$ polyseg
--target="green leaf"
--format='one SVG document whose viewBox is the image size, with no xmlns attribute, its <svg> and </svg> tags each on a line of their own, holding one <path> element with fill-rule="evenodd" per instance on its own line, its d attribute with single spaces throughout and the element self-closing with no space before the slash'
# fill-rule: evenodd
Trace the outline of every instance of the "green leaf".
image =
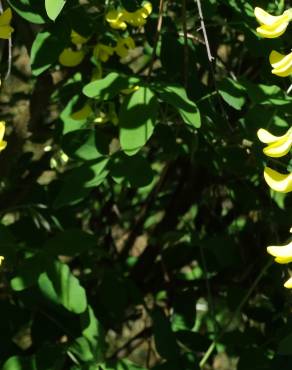
<svg viewBox="0 0 292 370">
<path fill-rule="evenodd" d="M 170 86 L 159 87 L 158 89 L 159 95 L 162 100 L 168 104 L 172 105 L 178 112 L 185 123 L 193 127 L 198 128 L 201 126 L 201 119 L 199 110 L 196 104 L 189 99 L 184 88 L 180 86 L 174 86 L 168 85 Z"/>
<path fill-rule="evenodd" d="M 78 203 L 81 200 L 89 193 L 91 189 L 97 186 L 103 182 L 107 175 L 108 171 L 106 167 L 109 160 L 108 158 L 103 157 L 93 163 L 86 164 L 74 169 L 65 175 L 63 184 L 54 202 L 54 207 L 59 208 L 66 205 L 70 205 Z"/>
<path fill-rule="evenodd" d="M 120 73 L 112 72 L 102 79 L 91 82 L 83 87 L 83 94 L 90 98 L 94 98 L 100 100 L 107 100 L 111 99 L 118 94 L 121 90 L 126 89 L 138 83 L 139 79 L 134 77 L 124 76 L 120 75 Z"/>
<path fill-rule="evenodd" d="M 48 31 L 38 33 L 34 42 L 32 46 L 30 59 L 31 61 L 31 66 L 33 75 L 38 76 L 46 70 L 53 64 L 57 61 L 59 56 L 62 51 L 66 46 L 69 40 L 70 34 L 70 28 L 65 23 L 63 26 L 59 25 L 51 32 L 46 32 Z"/>
<path fill-rule="evenodd" d="M 123 151 L 128 155 L 134 155 L 142 148 L 151 136 L 153 132 L 158 110 L 158 105 L 157 98 L 149 88 L 145 87 L 140 87 L 138 90 L 125 99 L 121 107 L 119 118 L 120 132 L 120 141 Z"/>
<path fill-rule="evenodd" d="M 39 276 L 45 269 L 45 264 L 48 262 L 44 260 L 44 255 L 38 255 L 25 259 L 20 266 L 17 273 L 15 277 L 13 277 L 10 283 L 11 287 L 14 291 L 21 291 L 27 288 L 36 284 Z"/>
<path fill-rule="evenodd" d="M 115 181 L 120 182 L 123 180 L 127 181 L 131 186 L 136 187 L 143 187 L 148 185 L 152 182 L 153 178 L 153 171 L 148 161 L 140 155 L 136 155 L 132 157 L 128 157 L 124 155 L 120 155 L 116 160 L 112 166 L 111 171 L 111 175 Z"/>
<path fill-rule="evenodd" d="M 84 288 L 80 285 L 79 281 L 70 271 L 69 267 L 65 264 L 59 262 L 59 261 L 55 261 L 48 266 L 46 272 L 42 273 L 38 280 L 39 287 L 44 296 L 54 303 L 63 305 L 65 308 L 74 313 L 79 314 L 85 311 L 87 306 L 87 302 L 86 295 Z"/>
<path fill-rule="evenodd" d="M 46 14 L 43 1 L 37 0 L 8 0 L 8 2 L 13 9 L 22 17 L 31 23 L 42 24 L 46 22 Z"/>
<path fill-rule="evenodd" d="M 103 329 L 100 323 L 95 316 L 93 309 L 89 305 L 87 309 L 81 316 L 81 321 L 82 333 L 83 337 L 87 342 L 90 349 L 93 355 L 95 361 L 100 362 L 103 358 L 103 354 L 105 347 L 105 342 Z"/>
<path fill-rule="evenodd" d="M 69 156 L 77 159 L 88 160 L 93 160 L 108 154 L 109 150 L 110 138 L 107 136 L 100 130 L 97 132 L 94 130 L 87 130 L 76 130 L 66 134 L 63 138 L 62 143 L 62 147 L 65 153 Z"/>
<path fill-rule="evenodd" d="M 172 362 L 173 366 L 179 368 L 178 364 L 179 358 L 179 352 L 175 337 L 173 332 L 172 332 L 170 324 L 168 320 L 160 309 L 156 309 L 152 314 L 153 321 L 154 325 L 153 329 L 154 331 L 154 336 L 156 348 L 160 355 L 164 358 Z"/>
<path fill-rule="evenodd" d="M 37 370 L 37 369 L 34 357 L 28 357 L 12 356 L 14 357 L 10 357 L 4 364 L 2 368 L 2 370 Z"/>
<path fill-rule="evenodd" d="M 47 14 L 50 19 L 54 21 L 58 16 L 62 10 L 66 2 L 65 0 L 45 0 L 45 6 Z"/>
<path fill-rule="evenodd" d="M 232 107 L 237 110 L 241 109 L 245 103 L 246 99 L 246 91 L 244 87 L 238 82 L 230 78 L 225 78 L 225 79 L 219 82 L 218 85 L 218 89 L 220 94 L 226 103 Z"/>
<path fill-rule="evenodd" d="M 284 356 L 291 355 L 292 355 L 292 334 L 290 334 L 287 336 L 279 342 L 278 349 L 278 353 L 281 355 L 286 355 Z"/>
<path fill-rule="evenodd" d="M 93 361 L 99 363 L 103 360 L 103 354 L 105 347 L 104 333 L 99 322 L 96 318 L 92 309 L 89 305 L 86 310 L 80 317 L 81 321 L 82 333 L 83 336 L 76 339 L 70 347 L 70 351 L 71 351 L 82 361 L 86 362 Z"/>
<path fill-rule="evenodd" d="M 58 255 L 75 256 L 85 251 L 87 251 L 95 247 L 96 241 L 94 236 L 83 231 L 78 229 L 68 229 L 63 232 L 59 233 L 54 237 L 49 239 L 45 242 L 41 252 L 47 257 L 49 256 L 54 257 Z"/>
</svg>

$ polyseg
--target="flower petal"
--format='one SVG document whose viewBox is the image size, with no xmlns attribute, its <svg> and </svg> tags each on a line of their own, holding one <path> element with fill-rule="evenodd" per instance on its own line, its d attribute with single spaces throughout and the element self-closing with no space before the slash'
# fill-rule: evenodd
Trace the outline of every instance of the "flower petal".
<svg viewBox="0 0 292 370">
<path fill-rule="evenodd" d="M 272 51 L 269 58 L 271 64 L 273 68 L 272 73 L 277 75 L 281 77 L 285 77 L 289 76 L 292 72 L 292 52 L 287 55 L 284 55 L 279 53 L 275 51 Z"/>
<path fill-rule="evenodd" d="M 279 192 L 286 193 L 292 191 L 292 173 L 288 174 L 282 174 L 268 167 L 266 167 L 264 171 L 264 176 L 265 180 L 270 187 L 274 190 Z"/>
<path fill-rule="evenodd" d="M 59 60 L 60 64 L 67 67 L 74 67 L 80 64 L 83 60 L 85 56 L 85 54 L 82 50 L 76 51 L 75 51 L 70 48 L 65 48 L 61 54 L 60 53 Z"/>
<path fill-rule="evenodd" d="M 124 21 L 124 11 L 114 10 L 112 10 L 107 13 L 105 18 L 106 20 L 113 29 L 119 29 L 124 30 L 127 28 L 127 24 Z"/>
<path fill-rule="evenodd" d="M 277 141 L 284 137 L 287 133 L 285 135 L 281 136 L 276 136 L 270 133 L 270 132 L 262 128 L 257 131 L 257 135 L 260 141 L 266 144 L 269 144 Z"/>
<path fill-rule="evenodd" d="M 4 136 L 5 130 L 5 121 L 0 121 L 0 140 L 1 142 Z"/>
<path fill-rule="evenodd" d="M 89 39 L 88 37 L 86 38 L 83 36 L 77 33 L 76 31 L 72 30 L 71 33 L 71 42 L 76 45 L 81 45 L 87 42 Z"/>
<path fill-rule="evenodd" d="M 275 258 L 275 262 L 276 262 L 280 264 L 287 264 L 291 262 L 292 262 L 292 257 L 277 257 Z"/>
<path fill-rule="evenodd" d="M 263 25 L 257 28 L 256 30 L 258 34 L 262 37 L 267 38 L 276 38 L 282 35 L 286 30 L 288 26 L 289 22 L 280 22 L 271 26 L 267 25 Z"/>
<path fill-rule="evenodd" d="M 277 16 L 270 15 L 270 14 L 261 8 L 260 7 L 256 7 L 254 10 L 254 14 L 258 22 L 262 25 L 272 25 L 282 19 L 283 15 Z"/>
<path fill-rule="evenodd" d="M 292 287 L 292 277 L 290 278 L 285 282 L 284 287 L 288 289 L 291 289 Z"/>
<path fill-rule="evenodd" d="M 265 148 L 263 150 L 264 154 L 268 156 L 276 158 L 281 157 L 287 154 L 290 150 L 292 146 L 292 132 L 290 128 L 287 133 L 284 135 L 278 140 L 273 143 L 272 143 Z"/>
<path fill-rule="evenodd" d="M 277 258 L 283 259 L 288 259 L 288 258 L 292 259 L 292 240 L 291 242 L 285 245 L 281 246 L 271 246 L 267 247 L 267 252 L 273 256 Z"/>
</svg>

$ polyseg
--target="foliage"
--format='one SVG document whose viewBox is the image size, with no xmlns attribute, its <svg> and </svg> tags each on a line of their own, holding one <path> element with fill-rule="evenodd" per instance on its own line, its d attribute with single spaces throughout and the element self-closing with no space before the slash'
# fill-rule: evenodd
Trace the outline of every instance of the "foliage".
<svg viewBox="0 0 292 370">
<path fill-rule="evenodd" d="M 5 148 L 0 155 L 1 190 L 0 195 L 0 254 L 5 257 L 1 267 L 0 326 L 1 333 L 0 362 L 3 370 L 63 370 L 173 370 L 203 369 L 248 370 L 291 370 L 292 345 L 291 294 L 281 286 L 288 267 L 272 264 L 265 247 L 284 240 L 291 225 L 291 197 L 267 189 L 262 173 L 267 161 L 256 135 L 260 127 L 281 135 L 291 126 L 292 98 L 287 93 L 290 78 L 280 79 L 272 74 L 268 56 L 271 50 L 289 50 L 291 28 L 280 38 L 270 40 L 260 39 L 256 33 L 255 6 L 261 6 L 275 15 L 284 12 L 284 1 L 203 0 L 201 4 L 213 61 L 208 60 L 206 40 L 203 36 L 197 0 L 151 1 L 152 5 L 136 0 L 103 1 L 89 0 L 6 0 L 2 6 L 12 8 L 12 48 L 8 40 L 2 40 L 0 73 L 3 78 L 0 96 L 0 121 L 6 121 Z M 291 170 L 291 163 L 270 159 L 274 168 Z M 8 39 L 11 31 L 8 20 L 4 32 Z M 12 66 L 9 73 L 9 54 L 12 50 Z"/>
</svg>

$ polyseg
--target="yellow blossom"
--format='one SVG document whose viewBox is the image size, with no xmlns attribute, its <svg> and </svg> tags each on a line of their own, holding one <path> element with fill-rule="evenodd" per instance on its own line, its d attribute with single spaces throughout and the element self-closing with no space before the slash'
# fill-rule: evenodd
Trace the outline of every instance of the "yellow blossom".
<svg viewBox="0 0 292 370">
<path fill-rule="evenodd" d="M 83 60 L 85 56 L 85 53 L 81 50 L 74 51 L 72 48 L 65 48 L 61 54 L 60 53 L 59 60 L 60 64 L 67 67 L 74 67 L 80 64 Z"/>
<path fill-rule="evenodd" d="M 268 246 L 267 248 L 267 252 L 274 257 L 275 257 L 275 262 L 279 263 L 280 264 L 286 264 L 292 262 L 292 241 L 288 242 L 290 243 L 280 246 Z M 292 288 L 292 277 L 288 279 L 284 285 L 287 288 Z M 290 229 L 291 233 L 292 229 Z"/>
<path fill-rule="evenodd" d="M 118 11 L 120 10 L 110 10 L 106 15 L 106 20 L 113 29 L 117 29 L 124 30 L 127 28 L 127 24 L 126 23 L 123 19 L 124 14 L 124 10 Z"/>
<path fill-rule="evenodd" d="M 265 180 L 270 187 L 272 189 L 278 192 L 285 193 L 291 192 L 292 190 L 292 173 L 287 174 L 283 174 L 276 171 L 268 167 L 267 166 L 264 170 L 264 176 Z"/>
<path fill-rule="evenodd" d="M 88 37 L 86 38 L 83 36 L 82 36 L 75 31 L 73 29 L 71 32 L 71 42 L 76 45 L 81 45 L 86 43 L 89 39 Z"/>
<path fill-rule="evenodd" d="M 5 123 L 4 121 L 0 121 L 0 151 L 4 150 L 6 148 L 7 144 L 7 142 L 3 140 L 5 132 Z"/>
<path fill-rule="evenodd" d="M 268 132 L 267 130 L 261 129 L 257 133 L 260 140 L 264 143 L 269 144 L 268 146 L 263 149 L 264 154 L 268 156 L 277 158 L 285 155 L 290 151 L 292 144 L 292 128 L 290 128 L 284 135 L 280 136 L 275 136 Z"/>
<path fill-rule="evenodd" d="M 281 54 L 276 51 L 272 51 L 269 57 L 270 63 L 273 67 L 272 72 L 274 74 L 281 77 L 286 77 L 292 74 L 292 52 L 291 52 L 287 55 L 285 55 Z"/>
<path fill-rule="evenodd" d="M 152 10 L 152 4 L 149 2 L 145 2 L 141 8 L 133 12 L 130 12 L 124 9 L 118 10 L 113 10 L 109 11 L 106 15 L 106 20 L 112 28 L 117 29 L 125 30 L 127 27 L 127 23 L 134 27 L 138 27 L 143 26 L 146 22 L 146 18 L 151 14 Z"/>
<path fill-rule="evenodd" d="M 101 62 L 106 62 L 109 58 L 110 56 L 114 54 L 115 49 L 112 47 L 99 43 L 94 47 L 93 54 L 96 59 L 103 61 Z"/>
<path fill-rule="evenodd" d="M 116 48 L 115 46 L 115 50 L 116 54 L 122 58 L 126 57 L 127 56 L 130 49 L 134 49 L 135 48 L 135 44 L 134 40 L 130 37 L 125 37 L 127 38 L 118 38 Z"/>
<path fill-rule="evenodd" d="M 0 256 L 0 266 L 1 266 L 4 259 L 4 256 Z"/>
<path fill-rule="evenodd" d="M 281 36 L 287 29 L 288 25 L 292 18 L 292 13 L 291 9 L 287 10 L 280 16 L 275 16 L 271 15 L 264 10 L 258 7 L 256 7 L 254 11 L 255 16 L 260 25 L 257 29 L 257 33 L 261 36 L 267 38 L 275 38 Z"/>
<path fill-rule="evenodd" d="M 14 30 L 10 25 L 12 18 L 12 12 L 10 8 L 7 8 L 0 16 L 0 38 L 3 39 L 9 39 L 11 36 L 11 34 Z"/>
</svg>

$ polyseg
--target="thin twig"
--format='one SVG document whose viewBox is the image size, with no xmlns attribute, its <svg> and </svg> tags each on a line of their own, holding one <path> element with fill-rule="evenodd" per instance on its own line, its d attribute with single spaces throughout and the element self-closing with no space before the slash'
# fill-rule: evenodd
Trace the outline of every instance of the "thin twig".
<svg viewBox="0 0 292 370">
<path fill-rule="evenodd" d="M 274 260 L 269 260 L 268 262 L 263 268 L 259 274 L 256 278 L 246 294 L 238 306 L 230 320 L 228 321 L 226 325 L 224 325 L 220 333 L 219 334 L 213 341 L 207 350 L 199 365 L 201 369 L 202 368 L 203 368 L 206 363 L 213 352 L 218 342 L 222 337 L 228 329 L 238 315 L 241 311 L 243 307 L 246 303 L 262 278 L 268 269 L 272 264 Z"/>
<path fill-rule="evenodd" d="M 205 42 L 208 58 L 209 62 L 212 62 L 215 58 L 212 56 L 209 42 L 204 20 L 201 4 L 201 1 L 199 0 L 194 0 L 196 1 L 199 14 L 200 22 L 203 35 Z"/>
<path fill-rule="evenodd" d="M 205 42 L 206 49 L 208 60 L 210 65 L 210 69 L 212 77 L 215 90 L 217 94 L 218 100 L 219 105 L 223 116 L 225 120 L 227 125 L 232 132 L 234 130 L 233 129 L 229 122 L 228 116 L 225 110 L 222 102 L 222 98 L 219 92 L 218 86 L 217 85 L 214 67 L 213 62 L 215 59 L 212 55 L 207 33 L 204 20 L 202 8 L 200 0 L 194 0 L 197 5 L 199 16 L 201 27 L 200 27 L 203 33 L 203 37 Z"/>
<path fill-rule="evenodd" d="M 12 39 L 11 36 L 8 40 L 8 64 L 7 71 L 5 76 L 5 80 L 7 80 L 9 77 L 11 73 L 12 59 Z"/>
<path fill-rule="evenodd" d="M 164 0 L 160 0 L 159 7 L 159 14 L 158 19 L 156 32 L 154 42 L 152 55 L 148 72 L 148 79 L 151 75 L 153 70 L 156 53 L 159 37 L 161 31 L 163 18 Z"/>
</svg>

